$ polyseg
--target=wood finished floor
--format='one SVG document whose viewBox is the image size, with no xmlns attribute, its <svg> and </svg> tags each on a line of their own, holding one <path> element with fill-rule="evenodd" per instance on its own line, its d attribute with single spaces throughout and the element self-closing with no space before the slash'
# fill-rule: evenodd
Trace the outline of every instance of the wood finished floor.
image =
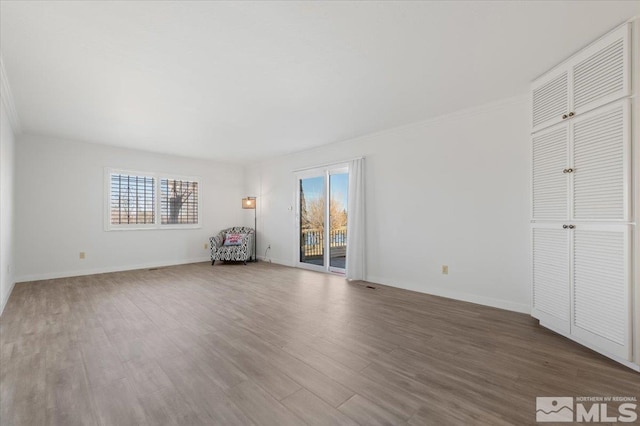
<svg viewBox="0 0 640 426">
<path fill-rule="evenodd" d="M 535 396 L 640 396 L 640 375 L 536 325 L 529 316 L 382 286 L 369 290 L 364 283 L 347 283 L 339 277 L 267 264 L 200 264 L 17 284 L 0 320 L 0 420 L 3 425 L 302 425 L 359 425 L 535 424 Z"/>
</svg>

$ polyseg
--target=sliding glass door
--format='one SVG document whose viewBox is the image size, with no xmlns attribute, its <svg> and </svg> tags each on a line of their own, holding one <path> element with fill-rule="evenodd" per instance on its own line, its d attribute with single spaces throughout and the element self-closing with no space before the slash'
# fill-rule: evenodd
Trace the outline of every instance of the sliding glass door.
<svg viewBox="0 0 640 426">
<path fill-rule="evenodd" d="M 324 176 L 317 176 L 313 177 L 299 179 L 299 245 L 300 253 L 299 262 L 309 265 L 313 265 L 321 267 L 325 267 L 325 249 L 324 238 L 325 210 L 324 202 L 326 198 Z"/>
<path fill-rule="evenodd" d="M 299 255 L 297 260 L 298 266 L 321 271 L 344 273 L 346 264 L 347 225 L 348 213 L 348 172 L 346 167 L 326 169 L 318 169 L 299 174 L 297 181 L 298 203 L 297 225 L 298 233 L 298 245 Z"/>
<path fill-rule="evenodd" d="M 346 265 L 347 223 L 347 202 L 348 180 L 348 173 L 344 172 L 341 173 L 329 174 L 329 195 L 328 199 L 329 207 L 328 225 L 329 233 L 328 245 L 329 247 L 329 267 L 344 272 Z"/>
</svg>

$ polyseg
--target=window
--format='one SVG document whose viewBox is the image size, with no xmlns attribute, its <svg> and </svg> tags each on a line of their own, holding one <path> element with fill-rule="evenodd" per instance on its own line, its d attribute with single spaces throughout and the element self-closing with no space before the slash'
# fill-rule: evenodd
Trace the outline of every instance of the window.
<svg viewBox="0 0 640 426">
<path fill-rule="evenodd" d="M 198 224 L 198 182 L 163 178 L 160 180 L 161 198 L 161 224 Z"/>
<path fill-rule="evenodd" d="M 199 191 L 200 187 L 199 178 L 171 177 L 154 173 L 145 173 L 105 169 L 106 203 L 107 210 L 105 214 L 105 230 L 131 229 L 191 228 L 200 226 L 199 218 L 200 204 Z"/>
<path fill-rule="evenodd" d="M 147 176 L 138 176 L 119 174 L 114 173 L 110 175 L 110 221 L 111 225 L 147 224 L 155 224 L 155 197 L 154 178 Z"/>
</svg>

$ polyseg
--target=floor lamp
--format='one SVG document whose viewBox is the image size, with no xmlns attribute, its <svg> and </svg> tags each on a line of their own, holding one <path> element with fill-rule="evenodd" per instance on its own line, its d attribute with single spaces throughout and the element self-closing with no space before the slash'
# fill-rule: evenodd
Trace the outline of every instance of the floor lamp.
<svg viewBox="0 0 640 426">
<path fill-rule="evenodd" d="M 257 222 L 256 201 L 256 197 L 247 197 L 242 199 L 242 209 L 254 209 L 254 244 L 253 251 L 254 249 L 253 257 L 253 261 L 256 262 L 258 261 L 257 256 Z"/>
</svg>

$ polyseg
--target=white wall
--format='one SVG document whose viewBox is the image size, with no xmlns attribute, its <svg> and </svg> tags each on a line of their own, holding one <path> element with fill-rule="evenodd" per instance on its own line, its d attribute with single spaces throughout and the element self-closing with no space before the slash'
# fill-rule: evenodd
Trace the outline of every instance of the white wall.
<svg viewBox="0 0 640 426">
<path fill-rule="evenodd" d="M 529 312 L 530 286 L 528 259 L 529 255 L 529 166 L 528 103 L 526 97 L 518 97 L 460 112 L 449 116 L 274 159 L 246 169 L 247 192 L 259 194 L 259 256 L 264 254 L 268 243 L 272 248 L 267 257 L 278 263 L 292 265 L 295 257 L 295 209 L 288 210 L 295 202 L 293 169 L 362 156 L 366 156 L 367 279 L 373 282 L 525 312 Z M 449 265 L 449 275 L 441 275 L 442 264 Z"/>
<path fill-rule="evenodd" d="M 209 237 L 225 227 L 246 223 L 246 216 L 241 208 L 241 199 L 244 194 L 243 172 L 241 167 L 202 160 L 156 154 L 107 146 L 31 136 L 20 136 L 17 143 L 16 156 L 16 232 L 16 281 L 23 281 L 209 260 L 209 251 L 203 248 Z M 166 230 L 104 231 L 104 167 L 201 177 L 202 229 Z M 87 252 L 84 260 L 78 259 L 81 251 Z"/>
<path fill-rule="evenodd" d="M 15 238 L 14 225 L 14 135 L 3 102 L 0 102 L 0 315 L 4 308 L 15 282 L 14 277 L 14 244 Z"/>
</svg>

